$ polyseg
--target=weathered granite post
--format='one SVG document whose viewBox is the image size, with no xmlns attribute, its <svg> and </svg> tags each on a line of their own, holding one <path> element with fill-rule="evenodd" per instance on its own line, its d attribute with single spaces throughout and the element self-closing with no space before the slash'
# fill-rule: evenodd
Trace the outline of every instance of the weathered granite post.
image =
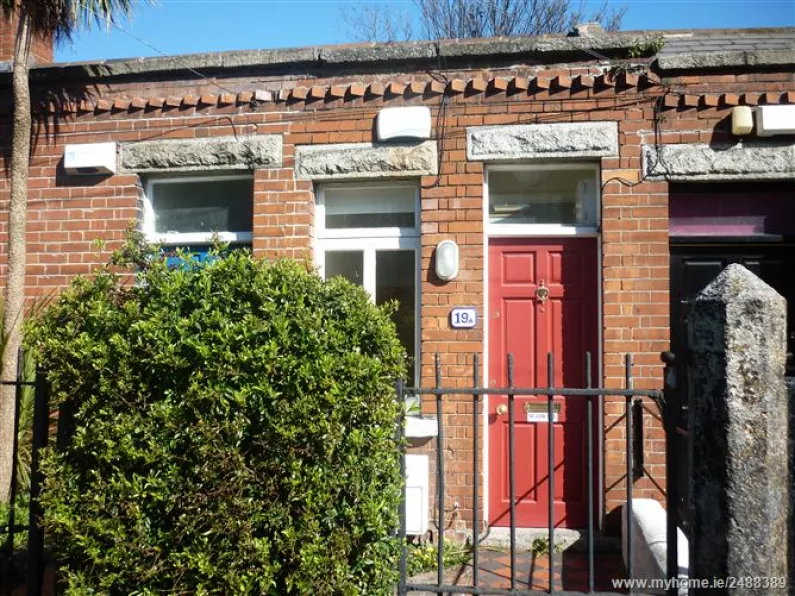
<svg viewBox="0 0 795 596">
<path fill-rule="evenodd" d="M 786 383 L 789 396 L 790 418 L 789 423 L 790 461 L 789 468 L 791 472 L 790 516 L 789 519 L 789 540 L 790 548 L 789 591 L 790 595 L 795 596 L 795 377 L 787 377 Z"/>
<path fill-rule="evenodd" d="M 758 582 L 744 582 L 722 592 L 758 594 L 784 594 L 787 590 L 774 589 L 770 581 L 774 578 L 788 578 L 788 558 L 793 548 L 787 535 L 791 491 L 788 438 L 789 414 L 788 397 L 784 379 L 786 351 L 786 301 L 760 279 L 740 265 L 730 265 L 695 298 L 689 325 L 691 361 L 690 385 L 692 454 L 693 556 L 691 570 L 695 578 L 763 578 Z"/>
</svg>

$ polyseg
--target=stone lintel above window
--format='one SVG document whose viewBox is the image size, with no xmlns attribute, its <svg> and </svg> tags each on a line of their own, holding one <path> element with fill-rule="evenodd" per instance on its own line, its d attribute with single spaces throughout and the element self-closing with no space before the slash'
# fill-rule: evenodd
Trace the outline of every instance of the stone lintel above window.
<svg viewBox="0 0 795 596">
<path fill-rule="evenodd" d="M 436 141 L 426 141 L 409 143 L 380 143 L 338 144 L 297 146 L 296 151 L 296 177 L 303 180 L 326 181 L 360 179 L 406 178 L 438 174 L 438 157 Z"/>
<path fill-rule="evenodd" d="M 467 158 L 471 161 L 525 161 L 555 159 L 589 159 L 607 157 L 614 157 L 618 155 L 618 126 L 616 122 L 582 122 L 578 123 L 562 123 L 471 127 L 467 129 Z"/>
<path fill-rule="evenodd" d="M 649 180 L 694 181 L 751 180 L 757 179 L 774 180 L 788 180 L 795 179 L 795 142 L 791 138 L 782 140 L 746 141 L 735 144 L 713 145 L 704 143 L 690 144 L 671 144 L 661 145 L 659 151 L 652 145 L 644 145 L 643 150 L 644 177 Z"/>
<path fill-rule="evenodd" d="M 250 170 L 282 167 L 282 136 L 274 134 L 253 136 L 204 138 L 192 139 L 168 139 L 126 143 L 122 145 L 121 156 L 121 166 L 124 171 L 140 173 L 198 172 L 232 170 Z"/>
</svg>

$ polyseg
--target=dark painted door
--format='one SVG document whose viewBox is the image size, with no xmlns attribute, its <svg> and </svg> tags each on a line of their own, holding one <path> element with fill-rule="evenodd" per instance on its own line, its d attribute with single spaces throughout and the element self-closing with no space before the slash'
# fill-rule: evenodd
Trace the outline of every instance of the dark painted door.
<svg viewBox="0 0 795 596">
<path fill-rule="evenodd" d="M 687 321 L 690 311 L 692 299 L 729 264 L 740 263 L 773 287 L 788 300 L 788 349 L 787 376 L 795 376 L 795 362 L 792 357 L 795 343 L 795 243 L 780 242 L 775 244 L 729 243 L 714 242 L 686 244 L 681 241 L 671 244 L 671 344 L 680 365 L 678 369 L 682 380 L 681 386 L 686 392 L 687 384 Z M 683 407 L 687 402 L 687 396 L 683 393 Z"/>
</svg>

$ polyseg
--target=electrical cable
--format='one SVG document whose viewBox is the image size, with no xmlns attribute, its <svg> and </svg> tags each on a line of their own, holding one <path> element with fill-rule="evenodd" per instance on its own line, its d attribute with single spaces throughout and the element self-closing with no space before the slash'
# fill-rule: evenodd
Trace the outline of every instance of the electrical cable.
<svg viewBox="0 0 795 596">
<path fill-rule="evenodd" d="M 449 78 L 447 74 L 446 59 L 442 50 L 441 44 L 436 43 L 438 70 L 441 72 L 437 75 L 445 86 L 441 94 L 440 101 L 437 111 L 435 138 L 439 145 L 437 148 L 437 172 L 436 177 L 433 183 L 429 185 L 422 185 L 421 188 L 426 189 L 434 188 L 439 186 L 441 182 L 443 158 L 445 140 L 447 97 L 446 88 L 449 82 Z M 436 73 L 428 72 L 429 76 L 435 78 Z M 444 68 L 441 66 L 444 61 Z"/>
<path fill-rule="evenodd" d="M 113 27 L 166 58 L 170 58 L 176 60 L 176 57 L 165 52 L 147 41 L 124 28 L 110 17 L 103 15 L 88 7 L 86 8 L 98 19 L 106 21 L 109 25 Z M 603 62 L 608 62 L 611 60 L 606 56 L 588 48 L 580 47 L 575 44 L 573 39 L 564 35 L 558 38 L 569 44 L 572 49 L 583 52 L 591 57 Z M 219 84 L 194 68 L 182 65 L 181 67 L 199 77 L 214 86 L 228 93 L 235 94 L 237 93 Z M 496 11 L 505 16 L 513 16 L 509 12 L 486 4 L 486 0 L 474 0 L 484 8 L 491 8 Z M 437 40 L 437 59 L 442 58 L 447 62 L 441 49 L 441 40 Z M 257 100 L 252 99 L 252 106 L 253 108 Z"/>
<path fill-rule="evenodd" d="M 378 107 L 366 107 L 358 106 L 324 108 L 315 110 L 258 112 L 259 116 L 278 115 L 284 118 L 279 121 L 244 124 L 239 124 L 236 126 L 253 126 L 257 128 L 282 125 L 293 122 L 331 122 L 348 120 L 358 115 L 377 113 Z M 570 110 L 563 112 L 526 113 L 521 115 L 534 117 L 526 119 L 525 123 L 541 123 L 564 119 L 568 122 L 568 115 L 574 111 L 581 113 L 589 113 L 612 109 L 633 107 L 657 100 L 659 95 L 643 95 L 639 98 L 628 101 L 621 97 L 602 98 L 600 101 L 613 103 L 584 110 Z M 181 120 L 199 119 L 199 121 L 155 133 L 134 141 L 126 141 L 126 145 L 164 137 L 176 131 L 210 125 L 223 120 L 229 120 L 237 114 L 227 115 L 196 114 L 179 116 Z M 487 105 L 492 106 L 526 105 L 535 104 L 543 100 L 514 98 L 501 101 L 489 101 Z M 96 131 L 70 132 L 69 137 L 96 136 Z M 562 100 L 570 104 L 581 102 L 594 102 L 593 98 L 585 97 Z M 464 135 L 466 131 L 461 130 L 451 133 L 444 132 L 445 138 L 458 138 Z M 456 108 L 446 102 L 445 110 Z"/>
<path fill-rule="evenodd" d="M 373 111 L 372 108 L 360 106 L 345 108 L 335 107 L 323 108 L 310 111 L 305 109 L 300 112 L 289 110 L 274 112 L 283 115 L 283 122 L 298 121 L 304 116 L 311 120 L 330 121 L 349 118 L 352 112 L 357 111 L 364 113 Z M 446 136 L 446 116 L 448 104 L 447 93 L 443 91 L 437 111 L 437 120 L 435 137 L 440 143 L 438 159 L 438 170 L 437 177 L 432 186 L 438 186 L 441 178 L 441 170 L 443 158 L 443 146 Z M 96 17 L 104 20 L 112 26 L 166 58 L 173 57 L 145 40 L 127 30 L 110 18 L 89 9 Z M 446 58 L 442 50 L 441 42 L 437 42 L 437 57 L 439 71 L 444 70 L 440 77 L 446 86 L 450 82 L 447 73 Z M 180 127 L 145 137 L 130 144 L 161 137 L 175 131 L 211 124 L 206 121 Z M 235 92 L 219 84 L 194 68 L 188 67 L 183 67 L 210 84 L 224 91 L 235 94 Z M 228 120 L 235 138 L 239 140 L 235 123 L 230 115 L 216 117 L 212 122 Z M 600 60 L 608 61 L 607 57 L 591 50 L 577 47 L 572 42 L 572 47 Z M 538 100 L 518 100 L 514 98 L 510 101 L 500 102 L 489 102 L 489 105 L 514 105 L 524 103 L 531 103 Z M 437 80 L 433 72 L 428 71 L 428 75 Z M 327 111 L 333 111 L 330 118 L 325 115 Z M 541 118 L 537 114 L 534 121 L 538 122 Z M 252 99 L 252 108 L 256 107 L 256 102 Z M 577 101 L 577 99 L 570 99 L 566 101 Z M 659 85 L 656 81 L 650 81 L 654 84 Z M 509 16 L 507 12 L 500 11 Z M 550 117 L 556 116 L 550 113 Z M 258 130 L 259 124 L 255 124 Z M 344 113 L 339 112 L 344 109 Z"/>
<path fill-rule="evenodd" d="M 653 122 L 654 144 L 654 157 L 652 162 L 649 167 L 649 172 L 654 172 L 659 164 L 663 170 L 663 176 L 666 181 L 670 181 L 670 170 L 665 160 L 662 139 L 662 129 L 661 125 L 663 118 L 661 114 L 665 99 L 670 94 L 675 93 L 669 87 L 665 87 L 665 92 L 657 98 L 654 105 Z M 677 93 L 681 96 L 684 93 Z"/>
<path fill-rule="evenodd" d="M 638 181 L 634 182 L 630 181 L 625 178 L 618 176 L 614 176 L 604 181 L 601 185 L 601 189 L 603 192 L 605 188 L 610 182 L 617 181 L 623 185 L 632 188 L 642 183 L 642 181 Z"/>
<path fill-rule="evenodd" d="M 110 17 L 99 13 L 87 5 L 83 6 L 98 19 L 104 20 L 111 26 L 117 29 L 123 33 L 161 55 L 163 57 L 175 60 L 175 71 L 178 68 L 176 62 L 177 56 L 171 55 L 161 50 L 140 37 L 125 29 Z M 214 86 L 228 93 L 237 95 L 237 92 L 229 89 L 219 84 L 197 70 L 189 66 L 181 65 L 180 67 L 194 74 Z"/>
<path fill-rule="evenodd" d="M 112 19 L 95 11 L 89 7 L 88 10 L 98 19 L 103 20 L 120 31 L 164 57 L 176 60 L 176 57 L 172 56 L 140 37 L 127 30 Z M 446 124 L 444 120 L 447 106 L 447 95 L 444 91 L 441 95 L 437 116 L 436 137 L 443 144 Z M 236 96 L 236 92 L 216 82 L 194 68 L 185 65 L 181 67 L 196 75 L 211 85 Z M 576 46 L 569 37 L 560 37 L 569 43 L 571 47 L 601 61 L 609 61 L 608 57 L 589 49 Z M 442 61 L 444 61 L 446 71 L 446 58 L 442 50 L 441 40 L 437 40 L 437 53 L 438 69 L 442 70 Z M 439 171 L 434 186 L 439 184 L 441 174 L 442 148 L 439 147 Z M 228 116 L 235 137 L 238 138 L 234 123 Z M 492 7 L 505 16 L 513 16 L 506 11 Z M 446 72 L 442 75 L 445 85 L 450 81 Z M 250 105 L 253 110 L 258 103 L 253 97 Z M 476 0 L 481 6 L 486 7 L 484 0 Z M 316 110 L 310 113 L 314 116 L 319 112 Z M 334 107 L 335 111 L 339 111 L 340 107 Z M 513 100 L 510 104 L 515 104 L 517 100 Z M 429 76 L 433 77 L 433 73 L 428 72 Z"/>
</svg>

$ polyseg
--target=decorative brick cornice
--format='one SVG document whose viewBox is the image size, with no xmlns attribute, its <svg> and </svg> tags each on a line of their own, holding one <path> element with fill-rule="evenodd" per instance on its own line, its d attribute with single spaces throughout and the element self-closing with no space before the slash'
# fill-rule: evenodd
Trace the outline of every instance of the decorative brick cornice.
<svg viewBox="0 0 795 596">
<path fill-rule="evenodd" d="M 656 90 L 665 96 L 661 108 L 682 110 L 732 107 L 736 105 L 756 105 L 795 102 L 795 91 L 691 94 L 684 89 L 673 93 L 658 80 L 648 74 L 620 72 L 595 75 L 575 75 L 557 74 L 532 76 L 526 73 L 514 76 L 474 74 L 466 78 L 459 77 L 443 82 L 437 79 L 334 83 L 323 85 L 301 85 L 276 91 L 250 90 L 235 93 L 219 87 L 219 93 L 187 94 L 182 96 L 103 98 L 47 103 L 47 110 L 49 114 L 132 113 L 144 110 L 153 113 L 168 113 L 188 109 L 202 110 L 214 108 L 254 108 L 266 103 L 283 104 L 289 107 L 304 105 L 309 109 L 377 99 L 386 102 L 404 99 L 431 103 L 438 102 L 441 95 L 452 97 L 463 94 L 492 96 L 502 94 L 512 98 L 525 96 L 543 101 L 553 94 L 555 99 L 582 98 L 582 91 L 598 92 L 600 98 L 628 96 L 632 91 Z"/>
</svg>

